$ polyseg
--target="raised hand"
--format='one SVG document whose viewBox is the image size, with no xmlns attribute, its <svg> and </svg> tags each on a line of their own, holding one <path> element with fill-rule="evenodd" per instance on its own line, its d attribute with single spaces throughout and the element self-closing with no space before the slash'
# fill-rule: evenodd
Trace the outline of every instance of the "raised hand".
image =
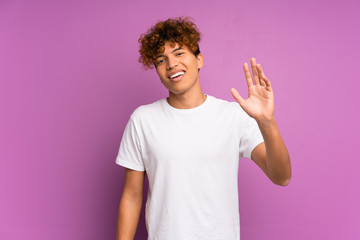
<svg viewBox="0 0 360 240">
<path fill-rule="evenodd" d="M 274 97 L 273 92 L 270 81 L 268 79 L 265 75 L 260 65 L 261 64 L 256 64 L 255 58 L 251 58 L 250 62 L 251 62 L 252 71 L 254 78 L 254 83 L 247 63 L 244 63 L 243 67 L 248 87 L 248 91 L 249 95 L 247 99 L 243 99 L 235 88 L 231 88 L 231 93 L 235 99 L 249 116 L 253 118 L 258 122 L 270 122 L 274 120 Z"/>
</svg>

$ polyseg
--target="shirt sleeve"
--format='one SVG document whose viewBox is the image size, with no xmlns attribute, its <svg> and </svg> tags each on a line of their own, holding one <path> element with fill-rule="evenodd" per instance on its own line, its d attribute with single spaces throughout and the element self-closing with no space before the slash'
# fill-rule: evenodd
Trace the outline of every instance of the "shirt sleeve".
<svg viewBox="0 0 360 240">
<path fill-rule="evenodd" d="M 131 116 L 125 128 L 120 145 L 118 154 L 116 160 L 117 164 L 130 169 L 138 171 L 145 171 L 145 169 L 141 152 L 141 148 L 138 133 L 133 119 Z"/>
<path fill-rule="evenodd" d="M 257 123 L 254 118 L 250 117 L 245 111 L 241 109 L 242 113 L 241 116 L 242 120 L 241 122 L 243 123 L 241 127 L 240 132 L 242 132 L 240 139 L 239 149 L 239 153 L 240 157 L 245 157 L 251 159 L 251 154 L 254 148 L 259 144 L 265 141 L 264 140 L 262 136 L 262 135 Z"/>
</svg>

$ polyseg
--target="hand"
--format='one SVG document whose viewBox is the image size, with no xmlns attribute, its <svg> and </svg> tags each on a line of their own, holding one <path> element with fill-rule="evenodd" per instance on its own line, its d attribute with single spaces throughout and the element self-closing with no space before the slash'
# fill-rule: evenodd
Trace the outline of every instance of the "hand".
<svg viewBox="0 0 360 240">
<path fill-rule="evenodd" d="M 247 63 L 244 63 L 243 67 L 248 87 L 248 91 L 249 95 L 247 99 L 243 99 L 235 88 L 231 88 L 231 93 L 235 99 L 249 116 L 255 119 L 258 123 L 262 122 L 266 123 L 274 120 L 274 97 L 273 92 L 270 81 L 268 79 L 265 75 L 260 65 L 261 64 L 256 64 L 255 58 L 251 58 L 250 62 L 251 62 L 252 69 L 255 85 L 254 83 Z"/>
</svg>

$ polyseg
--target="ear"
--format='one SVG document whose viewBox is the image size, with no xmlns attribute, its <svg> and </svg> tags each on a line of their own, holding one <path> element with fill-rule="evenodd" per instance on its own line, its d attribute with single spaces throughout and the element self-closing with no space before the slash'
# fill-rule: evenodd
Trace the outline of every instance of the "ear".
<svg viewBox="0 0 360 240">
<path fill-rule="evenodd" d="M 204 59 L 203 60 L 203 56 L 200 52 L 197 57 L 198 67 L 198 69 L 202 68 L 204 63 L 203 61 Z"/>
</svg>

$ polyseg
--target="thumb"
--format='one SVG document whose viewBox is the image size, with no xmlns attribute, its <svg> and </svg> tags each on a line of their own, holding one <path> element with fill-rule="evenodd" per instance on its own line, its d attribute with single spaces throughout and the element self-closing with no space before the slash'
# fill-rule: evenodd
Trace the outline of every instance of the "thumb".
<svg viewBox="0 0 360 240">
<path fill-rule="evenodd" d="M 243 106 L 243 105 L 245 101 L 240 95 L 236 89 L 235 88 L 231 88 L 231 92 L 236 101 L 241 105 L 239 106 Z"/>
</svg>

